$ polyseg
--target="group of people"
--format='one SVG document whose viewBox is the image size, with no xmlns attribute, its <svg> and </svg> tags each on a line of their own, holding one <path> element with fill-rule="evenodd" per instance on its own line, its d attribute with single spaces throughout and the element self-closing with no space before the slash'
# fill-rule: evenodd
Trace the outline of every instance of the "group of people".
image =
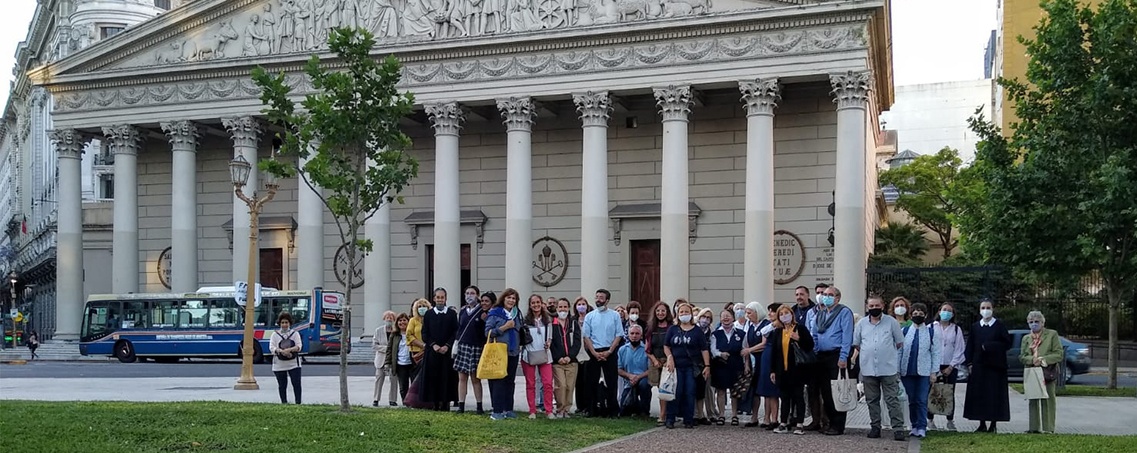
<svg viewBox="0 0 1137 453">
<path fill-rule="evenodd" d="M 818 283 L 813 292 L 803 285 L 795 289 L 793 304 L 728 303 L 719 312 L 678 299 L 672 304 L 657 301 L 642 317 L 638 301 L 612 308 L 610 291 L 599 289 L 592 300 L 530 296 L 523 311 L 517 290 L 507 289 L 500 295 L 471 286 L 464 290 L 462 307 L 449 307 L 447 290 L 438 287 L 432 294 L 433 301 L 415 300 L 410 314 L 387 312 L 373 338 L 376 372 L 373 405 L 378 406 L 385 382 L 390 376 L 389 403 L 442 411 L 466 412 L 467 391 L 473 388 L 476 415 L 485 415 L 483 388 L 477 372 L 484 346 L 489 342 L 505 342 L 509 354 L 505 377 L 488 380 L 491 420 L 515 418 L 513 401 L 517 368 L 524 374 L 529 418 L 604 417 L 650 415 L 652 400 L 659 397 L 658 425 L 673 429 L 680 419 L 684 427 L 725 423 L 800 435 L 812 430 L 835 436 L 845 434 L 846 413 L 836 404 L 832 380 L 859 379 L 870 414 L 869 438 L 881 438 L 882 400 L 896 441 L 923 436 L 936 426 L 927 406 L 933 384 L 946 384 L 954 408 L 954 386 L 962 369 L 970 370 L 963 416 L 980 422 L 979 431 L 996 432 L 998 422 L 1010 420 L 1006 357 L 1012 338 L 1004 324 L 995 318 L 992 301 L 981 301 L 980 316 L 967 335 L 955 322 L 955 307 L 946 302 L 935 309 L 899 296 L 886 305 L 881 297 L 868 297 L 863 318 L 844 304 L 838 287 Z M 1039 311 L 1027 316 L 1032 333 L 1023 337 L 1021 360 L 1025 367 L 1054 367 L 1063 357 L 1056 332 L 1043 328 L 1045 320 Z M 1047 381 L 1050 398 L 1031 401 L 1031 432 L 1054 432 L 1054 384 Z M 286 402 L 285 382 L 297 360 L 277 353 L 291 320 L 281 318 L 282 330 L 271 342 L 282 402 Z M 911 430 L 904 433 L 905 417 L 899 401 L 906 396 Z M 666 376 L 672 397 L 660 398 L 657 390 Z M 945 414 L 947 429 L 954 430 L 954 412 Z M 294 382 L 297 403 L 300 399 L 299 379 Z"/>
</svg>

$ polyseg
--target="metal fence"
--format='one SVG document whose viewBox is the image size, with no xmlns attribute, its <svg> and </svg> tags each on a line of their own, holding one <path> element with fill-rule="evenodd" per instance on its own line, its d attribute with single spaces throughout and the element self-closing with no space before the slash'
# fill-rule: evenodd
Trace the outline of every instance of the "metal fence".
<svg viewBox="0 0 1137 453">
<path fill-rule="evenodd" d="M 984 298 L 993 299 L 996 317 L 1006 322 L 1010 329 L 1027 328 L 1026 315 L 1033 310 L 1041 311 L 1046 318 L 1046 325 L 1071 339 L 1108 339 L 1109 304 L 1100 280 L 1093 278 L 1084 279 L 1072 290 L 1059 291 L 1030 285 L 1015 278 L 1008 269 L 999 266 L 945 267 L 867 268 L 867 289 L 869 294 L 880 295 L 887 301 L 897 296 L 904 296 L 913 302 L 922 302 L 929 306 L 930 316 L 944 303 L 951 303 L 955 309 L 957 323 L 966 327 L 977 321 L 979 301 Z M 1137 296 L 1122 305 L 1119 322 L 1119 338 L 1124 341 L 1137 341 Z"/>
</svg>

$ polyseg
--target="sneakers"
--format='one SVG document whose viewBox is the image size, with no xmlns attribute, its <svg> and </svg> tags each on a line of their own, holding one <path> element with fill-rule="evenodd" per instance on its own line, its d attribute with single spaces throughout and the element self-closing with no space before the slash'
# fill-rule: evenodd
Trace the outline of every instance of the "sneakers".
<svg viewBox="0 0 1137 453">
<path fill-rule="evenodd" d="M 554 420 L 558 418 L 557 416 L 550 412 L 551 413 L 547 413 L 547 418 L 550 420 Z"/>
<path fill-rule="evenodd" d="M 907 436 L 901 431 L 897 430 L 895 431 L 894 432 L 894 440 L 899 441 L 907 441 Z"/>
<path fill-rule="evenodd" d="M 949 431 L 955 431 L 957 430 L 953 420 L 948 420 L 946 426 L 946 430 Z"/>
<path fill-rule="evenodd" d="M 537 417 L 536 413 L 530 413 L 528 418 L 532 420 L 535 420 Z"/>
<path fill-rule="evenodd" d="M 881 429 L 878 427 L 872 427 L 867 435 L 868 438 L 872 439 L 876 439 L 881 437 Z"/>
<path fill-rule="evenodd" d="M 508 411 L 503 414 L 505 418 L 510 419 L 516 419 L 517 417 L 517 415 L 512 411 Z"/>
<path fill-rule="evenodd" d="M 773 431 L 774 433 L 779 434 L 784 434 L 789 432 L 789 431 L 786 425 L 780 425 L 775 429 Z"/>
<path fill-rule="evenodd" d="M 804 427 L 803 426 L 799 425 L 794 429 L 793 434 L 798 435 L 804 435 L 805 433 Z"/>
<path fill-rule="evenodd" d="M 922 439 L 926 437 L 926 429 L 917 429 L 914 436 Z"/>
<path fill-rule="evenodd" d="M 505 414 L 497 413 L 493 413 L 489 416 L 491 420 L 504 420 L 507 418 Z"/>
</svg>

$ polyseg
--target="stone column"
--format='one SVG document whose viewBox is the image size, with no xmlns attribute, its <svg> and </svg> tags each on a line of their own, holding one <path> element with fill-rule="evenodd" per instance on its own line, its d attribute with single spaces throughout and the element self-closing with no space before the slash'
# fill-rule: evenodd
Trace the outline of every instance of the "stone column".
<svg viewBox="0 0 1137 453">
<path fill-rule="evenodd" d="M 514 288 L 526 299 L 532 292 L 532 261 L 531 257 L 532 243 L 532 176 L 531 135 L 535 112 L 531 99 L 527 97 L 513 97 L 496 101 L 501 114 L 507 131 L 506 255 L 505 260 L 505 286 Z"/>
<path fill-rule="evenodd" d="M 245 187 L 243 189 L 244 193 L 251 196 L 256 191 L 260 190 L 259 183 L 259 172 L 257 168 L 257 153 L 261 132 L 260 123 L 251 116 L 225 118 L 221 120 L 223 125 L 230 133 L 234 144 L 233 157 L 242 156 L 253 166 Z M 232 277 L 233 281 L 245 281 L 248 277 L 248 267 L 251 259 L 255 270 L 259 265 L 259 256 L 249 257 L 249 246 L 250 218 L 247 204 L 233 195 L 233 206 Z M 246 282 L 251 285 L 256 282 Z M 259 271 L 254 273 L 259 276 Z"/>
<path fill-rule="evenodd" d="M 663 132 L 662 167 L 661 239 L 661 300 L 672 301 L 678 298 L 689 298 L 689 211 L 688 188 L 689 181 L 688 168 L 688 119 L 692 97 L 690 86 L 671 86 L 653 89 L 662 117 Z"/>
<path fill-rule="evenodd" d="M 325 287 L 324 233 L 323 229 L 325 207 L 320 197 L 321 188 L 317 186 L 310 186 L 302 180 L 299 180 L 297 208 L 298 218 L 298 229 L 296 241 L 298 250 L 297 263 L 297 289 L 304 290 L 311 290 L 316 287 Z M 300 159 L 299 164 L 301 168 L 307 163 L 307 159 Z"/>
<path fill-rule="evenodd" d="M 773 112 L 779 97 L 778 79 L 757 79 L 750 81 L 740 81 L 739 85 L 747 115 L 747 141 L 745 199 L 744 280 L 744 301 L 758 301 L 764 305 L 774 302 L 773 263 L 774 208 L 774 142 L 773 137 L 774 121 Z"/>
<path fill-rule="evenodd" d="M 191 292 L 200 287 L 198 279 L 198 258 L 196 160 L 199 132 L 195 123 L 188 121 L 167 122 L 160 125 L 168 137 L 171 145 L 172 157 L 171 228 L 171 290 L 175 292 Z"/>
<path fill-rule="evenodd" d="M 58 158 L 59 183 L 58 188 L 57 227 L 56 302 L 55 307 L 56 329 L 52 339 L 69 341 L 78 340 L 81 326 L 83 305 L 85 300 L 84 287 L 81 162 L 85 139 L 76 130 L 70 129 L 50 130 L 50 137 L 54 144 Z"/>
<path fill-rule="evenodd" d="M 581 250 L 580 259 L 581 285 L 580 294 L 591 299 L 598 289 L 608 287 L 608 199 L 607 142 L 608 124 L 611 108 L 609 93 L 605 91 L 589 92 L 573 94 L 573 99 L 581 118 L 583 131 L 581 215 Z"/>
<path fill-rule="evenodd" d="M 865 196 L 867 188 L 866 181 L 866 115 L 871 79 L 869 72 L 851 72 L 832 74 L 830 78 L 837 107 L 837 129 L 834 236 L 834 283 L 842 292 L 844 304 L 858 312 L 862 312 L 866 291 L 865 269 L 867 264 L 866 237 L 866 215 Z"/>
<path fill-rule="evenodd" d="M 452 299 L 458 296 L 461 291 L 460 207 L 459 172 L 459 134 L 464 117 L 462 110 L 457 102 L 431 104 L 426 106 L 426 111 L 435 129 L 436 149 L 435 176 L 434 249 L 434 286 L 444 288 Z"/>
<path fill-rule="evenodd" d="M 363 335 L 373 335 L 377 328 L 383 325 L 382 318 L 382 313 L 391 309 L 391 276 L 390 203 L 384 202 L 377 212 L 366 222 L 364 230 L 365 238 L 373 240 L 373 250 L 364 257 L 364 284 L 363 288 L 364 302 L 364 326 Z"/>
<path fill-rule="evenodd" d="M 137 182 L 137 155 L 143 139 L 136 127 L 126 124 L 102 128 L 115 159 L 114 166 L 113 235 L 112 272 L 112 292 L 119 294 L 139 291 L 138 205 Z"/>
</svg>

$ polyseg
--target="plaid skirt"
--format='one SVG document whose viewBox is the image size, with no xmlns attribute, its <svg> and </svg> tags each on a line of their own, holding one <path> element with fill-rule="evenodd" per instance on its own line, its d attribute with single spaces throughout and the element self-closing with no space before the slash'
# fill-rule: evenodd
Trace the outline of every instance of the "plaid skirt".
<svg viewBox="0 0 1137 453">
<path fill-rule="evenodd" d="M 461 373 L 473 374 L 477 372 L 477 369 L 483 349 L 482 345 L 469 345 L 459 343 L 456 347 L 453 364 L 454 370 Z"/>
</svg>

